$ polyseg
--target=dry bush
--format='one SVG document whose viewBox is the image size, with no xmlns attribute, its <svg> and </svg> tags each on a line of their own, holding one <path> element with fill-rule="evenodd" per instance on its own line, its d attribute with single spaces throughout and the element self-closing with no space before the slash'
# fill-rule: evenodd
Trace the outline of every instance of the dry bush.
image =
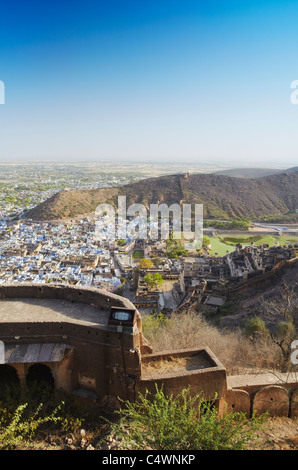
<svg viewBox="0 0 298 470">
<path fill-rule="evenodd" d="M 158 327 L 153 327 L 151 320 L 147 325 L 145 320 L 143 323 L 143 331 L 146 338 L 152 347 L 155 353 L 182 349 L 199 348 L 208 347 L 225 367 L 229 375 L 240 374 L 259 371 L 264 371 L 270 369 L 279 369 L 279 352 L 277 347 L 261 338 L 253 341 L 249 338 L 245 337 L 240 330 L 234 331 L 222 331 L 207 322 L 200 314 L 190 312 L 181 314 L 174 314 L 171 318 L 166 321 L 161 321 Z"/>
</svg>

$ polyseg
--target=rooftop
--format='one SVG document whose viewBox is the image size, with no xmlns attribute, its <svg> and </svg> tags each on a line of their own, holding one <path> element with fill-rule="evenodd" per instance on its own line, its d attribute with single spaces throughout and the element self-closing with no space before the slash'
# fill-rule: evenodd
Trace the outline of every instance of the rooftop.
<svg viewBox="0 0 298 470">
<path fill-rule="evenodd" d="M 72 302 L 66 300 L 44 299 L 12 298 L 10 299 L 0 300 L 0 323 L 39 322 L 63 322 L 76 323 L 82 325 L 104 328 L 108 325 L 109 312 L 84 303 Z"/>
<path fill-rule="evenodd" d="M 224 369 L 222 365 L 215 357 L 208 347 L 200 350 L 193 349 L 176 351 L 164 353 L 160 353 L 147 355 L 143 355 L 142 360 L 142 380 L 151 380 L 160 377 L 169 377 L 193 374 L 201 371 L 213 369 L 214 370 Z"/>
</svg>

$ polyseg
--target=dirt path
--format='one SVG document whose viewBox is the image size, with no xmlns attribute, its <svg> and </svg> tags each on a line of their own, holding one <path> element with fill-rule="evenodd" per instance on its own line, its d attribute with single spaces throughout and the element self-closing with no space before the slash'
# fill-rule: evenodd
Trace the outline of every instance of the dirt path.
<svg viewBox="0 0 298 470">
<path fill-rule="evenodd" d="M 298 450 L 298 419 L 282 418 L 270 418 L 266 423 L 262 432 L 260 432 L 260 445 L 256 446 L 252 446 L 250 450 L 294 450 Z"/>
</svg>

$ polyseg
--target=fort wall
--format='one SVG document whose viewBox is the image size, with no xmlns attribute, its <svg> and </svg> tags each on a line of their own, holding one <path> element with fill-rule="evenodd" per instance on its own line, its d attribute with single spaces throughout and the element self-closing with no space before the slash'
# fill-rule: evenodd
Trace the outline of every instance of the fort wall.
<svg viewBox="0 0 298 470">
<path fill-rule="evenodd" d="M 6 285 L 0 286 L 0 301 L 7 302 L 8 316 L 13 303 L 17 298 L 30 312 L 30 306 L 24 299 L 44 300 L 53 299 L 73 304 L 74 309 L 82 302 L 96 307 L 100 318 L 105 317 L 106 322 L 85 324 L 68 318 L 63 321 L 56 321 L 42 318 L 42 309 L 45 302 L 41 302 L 41 319 L 21 321 L 11 313 L 11 322 L 0 318 L 0 339 L 4 342 L 7 353 L 5 364 L 0 366 L 0 393 L 1 389 L 1 368 L 9 367 L 15 370 L 21 387 L 26 387 L 28 377 L 34 366 L 41 365 L 49 370 L 56 389 L 61 389 L 67 393 L 85 397 L 99 404 L 120 398 L 135 401 L 140 393 L 144 393 L 148 390 L 154 393 L 156 386 L 163 386 L 165 393 L 178 393 L 189 387 L 193 395 L 202 394 L 207 400 L 213 400 L 217 395 L 217 405 L 220 411 L 232 410 L 245 412 L 250 417 L 254 411 L 260 413 L 267 409 L 272 415 L 285 416 L 298 416 L 298 382 L 296 376 L 278 377 L 266 374 L 247 376 L 227 377 L 225 368 L 207 347 L 199 349 L 176 351 L 167 351 L 161 354 L 154 354 L 143 338 L 141 316 L 135 307 L 129 300 L 102 290 L 58 285 Z M 108 320 L 112 307 L 132 309 L 136 312 L 136 322 L 128 328 L 121 324 L 111 327 Z M 44 351 L 56 349 L 60 351 L 58 355 L 46 355 Z M 281 263 L 280 269 L 286 263 Z"/>
<path fill-rule="evenodd" d="M 225 288 L 216 287 L 212 290 L 220 295 L 231 295 L 237 292 L 242 292 L 252 287 L 257 289 L 261 289 L 267 281 L 271 281 L 275 278 L 285 269 L 293 267 L 298 261 L 298 257 L 290 259 L 281 261 L 274 266 L 271 270 L 254 277 L 248 279 L 234 284 L 236 285 Z"/>
<path fill-rule="evenodd" d="M 0 286 L 0 299 L 19 298 L 29 298 L 67 300 L 73 302 L 86 303 L 90 305 L 94 305 L 102 309 L 109 309 L 112 303 L 116 306 L 131 308 L 133 308 L 132 303 L 127 299 L 101 289 L 93 288 L 77 287 L 68 285 L 50 284 L 34 284 L 30 283 L 14 284 L 7 284 L 9 283 Z"/>
<path fill-rule="evenodd" d="M 74 304 L 85 303 L 98 308 L 101 317 L 106 311 L 106 320 L 104 324 L 96 324 L 86 325 L 70 321 L 44 321 L 41 314 L 40 321 L 27 321 L 17 322 L 12 318 L 11 322 L 0 322 L 0 337 L 4 344 L 19 348 L 25 344 L 63 344 L 67 345 L 68 352 L 59 366 L 55 363 L 48 364 L 54 378 L 56 388 L 60 388 L 67 392 L 71 392 L 82 389 L 101 400 L 106 395 L 112 395 L 131 399 L 134 395 L 134 388 L 130 385 L 141 375 L 140 357 L 143 346 L 143 339 L 141 329 L 141 319 L 139 313 L 129 300 L 103 290 L 53 285 L 33 285 L 29 283 L 21 285 L 4 285 L 0 287 L 0 299 L 4 300 L 27 299 L 56 299 Z M 119 332 L 108 327 L 108 320 L 111 306 L 132 309 L 136 310 L 136 324 L 132 330 Z M 16 368 L 23 386 L 25 386 L 25 376 L 32 364 L 16 362 L 11 364 Z"/>
</svg>

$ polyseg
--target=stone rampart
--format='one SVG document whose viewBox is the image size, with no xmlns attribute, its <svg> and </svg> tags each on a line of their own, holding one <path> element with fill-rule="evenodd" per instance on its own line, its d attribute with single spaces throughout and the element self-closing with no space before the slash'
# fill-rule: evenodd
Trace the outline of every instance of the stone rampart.
<svg viewBox="0 0 298 470">
<path fill-rule="evenodd" d="M 0 319 L 0 339 L 4 342 L 6 350 L 12 351 L 7 366 L 15 368 L 23 388 L 25 385 L 27 376 L 33 362 L 39 362 L 37 356 L 22 355 L 22 350 L 29 345 L 32 350 L 40 345 L 48 348 L 53 344 L 66 345 L 68 352 L 60 363 L 44 361 L 54 378 L 55 387 L 71 393 L 77 390 L 87 392 L 101 400 L 107 395 L 125 398 L 134 398 L 134 383 L 141 374 L 140 356 L 143 349 L 143 340 L 140 314 L 129 300 L 103 290 L 60 285 L 42 285 L 26 283 L 22 284 L 7 284 L 0 286 L 0 298 L 4 303 L 3 310 L 6 320 Z M 119 330 L 109 327 L 109 319 L 111 307 L 131 309 L 136 312 L 136 323 L 132 328 Z M 71 316 L 68 312 L 74 312 L 79 304 L 89 304 L 94 310 L 94 322 L 84 319 L 84 309 L 76 316 Z M 30 315 L 30 310 L 37 306 L 41 310 L 39 319 Z M 66 304 L 70 305 L 66 313 L 62 308 Z M 14 309 L 17 309 L 18 317 L 14 316 Z M 59 301 L 57 305 L 47 300 Z M 98 323 L 96 319 L 96 311 L 98 311 Z M 63 313 L 59 316 L 60 306 Z M 41 300 L 40 305 L 36 300 Z M 34 302 L 30 303 L 31 298 Z"/>
<path fill-rule="evenodd" d="M 227 380 L 227 391 L 225 399 L 225 403 L 228 411 L 234 410 L 235 411 L 244 412 L 249 418 L 254 414 L 259 415 L 265 412 L 271 416 L 281 416 L 294 418 L 298 416 L 298 378 L 296 373 L 279 373 L 264 373 L 249 375 L 230 376 Z"/>
<path fill-rule="evenodd" d="M 68 393 L 81 394 L 91 397 L 98 403 L 110 398 L 114 400 L 119 397 L 123 399 L 136 400 L 139 392 L 144 393 L 147 389 L 154 393 L 156 384 L 163 387 L 167 393 L 178 393 L 190 386 L 192 394 L 202 394 L 211 400 L 217 395 L 218 399 L 218 408 L 223 411 L 230 410 L 241 411 L 252 417 L 253 412 L 260 413 L 267 411 L 272 415 L 298 417 L 298 381 L 296 376 L 267 374 L 247 375 L 227 377 L 225 368 L 208 348 L 177 351 L 167 351 L 161 354 L 154 354 L 143 338 L 141 316 L 133 304 L 127 299 L 99 289 L 58 285 L 30 284 L 0 285 L 0 298 L 3 302 L 0 321 L 0 338 L 8 352 L 5 364 L 0 365 L 0 377 L 2 368 L 12 368 L 16 373 L 22 387 L 26 387 L 26 382 L 34 366 L 42 365 L 50 371 L 56 388 L 60 388 Z M 60 305 L 68 303 L 74 311 L 82 304 L 87 304 L 95 309 L 94 318 L 104 319 L 105 323 L 87 322 L 85 318 L 72 316 L 63 310 L 57 314 L 52 303 L 47 303 L 46 298 L 60 301 Z M 132 309 L 136 312 L 136 323 L 126 331 L 121 325 L 110 328 L 107 320 L 112 307 Z M 55 358 L 39 359 L 45 357 L 45 351 L 56 347 L 65 354 Z M 40 311 L 40 318 L 33 317 L 32 310 L 37 307 Z M 17 308 L 22 313 L 14 315 L 13 308 Z M 48 309 L 43 319 L 43 307 Z M 23 322 L 22 308 L 25 312 Z M 41 299 L 40 305 L 36 299 Z"/>
<path fill-rule="evenodd" d="M 111 305 L 130 308 L 134 308 L 133 304 L 127 299 L 101 289 L 79 286 L 81 287 L 59 284 L 35 284 L 31 283 L 9 284 L 7 283 L 0 286 L 0 299 L 23 298 L 49 299 L 66 300 L 73 302 L 85 303 L 96 306 L 103 309 L 109 309 Z"/>
<path fill-rule="evenodd" d="M 276 264 L 271 270 L 246 280 L 225 288 L 215 287 L 213 291 L 219 294 L 228 296 L 236 293 L 242 292 L 250 288 L 263 288 L 265 282 L 274 280 L 284 270 L 295 266 L 298 261 L 298 257 L 287 260 L 284 260 Z"/>
</svg>

